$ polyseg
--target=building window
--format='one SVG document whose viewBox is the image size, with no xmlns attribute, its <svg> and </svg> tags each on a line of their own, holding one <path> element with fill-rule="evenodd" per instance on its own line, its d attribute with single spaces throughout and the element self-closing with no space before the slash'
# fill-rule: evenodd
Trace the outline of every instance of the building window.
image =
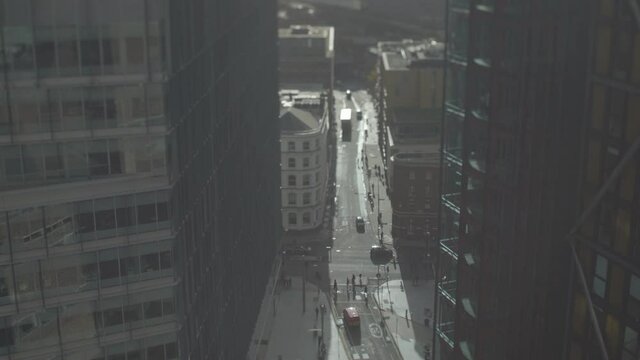
<svg viewBox="0 0 640 360">
<path fill-rule="evenodd" d="M 289 175 L 288 178 L 288 185 L 291 186 L 296 186 L 296 176 L 294 175 Z"/>
<path fill-rule="evenodd" d="M 318 149 L 319 147 L 319 139 L 315 139 L 315 148 Z"/>
<path fill-rule="evenodd" d="M 432 173 L 429 171 L 428 170 L 425 174 L 425 179 L 427 180 L 431 180 L 432 178 Z"/>
<path fill-rule="evenodd" d="M 310 159 L 306 157 L 304 158 L 303 159 L 303 168 L 308 168 L 310 164 L 309 160 Z"/>
<path fill-rule="evenodd" d="M 414 171 L 410 171 L 409 174 L 409 179 L 411 180 L 415 180 L 415 173 Z"/>
<path fill-rule="evenodd" d="M 311 193 L 307 192 L 306 191 L 303 195 L 303 204 L 305 205 L 310 204 L 311 198 Z"/>
<path fill-rule="evenodd" d="M 310 143 L 308 141 L 304 141 L 303 144 L 303 150 L 307 151 L 310 150 Z"/>
<path fill-rule="evenodd" d="M 296 166 L 296 159 L 294 158 L 288 158 L 288 167 L 291 168 L 295 168 Z"/>
<path fill-rule="evenodd" d="M 297 223 L 297 217 L 296 213 L 288 213 L 288 224 L 292 225 L 296 225 Z"/>
<path fill-rule="evenodd" d="M 310 184 L 310 176 L 309 174 L 305 174 L 304 176 L 303 174 L 303 186 L 309 186 Z"/>
<path fill-rule="evenodd" d="M 600 255 L 596 255 L 596 266 L 595 273 L 593 281 L 593 292 L 600 297 L 604 298 L 606 289 L 606 285 L 608 269 L 608 260 Z"/>
<path fill-rule="evenodd" d="M 628 319 L 640 319 L 640 278 L 632 273 L 630 281 L 629 292 L 626 314 Z M 640 350 L 636 348 L 634 353 L 633 354 L 637 355 Z"/>
<path fill-rule="evenodd" d="M 295 142 L 291 141 L 289 141 L 287 147 L 289 152 L 290 151 L 295 151 Z"/>
<path fill-rule="evenodd" d="M 305 212 L 304 214 L 303 212 L 303 224 L 309 224 L 310 222 L 310 214 L 309 212 Z"/>
<path fill-rule="evenodd" d="M 288 194 L 288 205 L 296 205 L 297 201 L 297 198 L 296 193 L 291 192 L 289 193 Z"/>
<path fill-rule="evenodd" d="M 625 360 L 629 360 L 638 359 L 638 355 L 640 355 L 640 342 L 638 332 L 632 329 L 633 328 L 625 327 L 623 348 L 624 353 L 622 359 Z"/>
</svg>

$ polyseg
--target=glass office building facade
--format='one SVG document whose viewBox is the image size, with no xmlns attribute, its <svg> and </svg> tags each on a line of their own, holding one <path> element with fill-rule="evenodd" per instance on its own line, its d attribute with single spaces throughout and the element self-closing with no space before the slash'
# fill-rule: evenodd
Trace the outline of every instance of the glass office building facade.
<svg viewBox="0 0 640 360">
<path fill-rule="evenodd" d="M 584 34 L 587 8 L 576 1 L 482 0 L 449 0 L 447 8 L 447 36 L 445 114 L 443 118 L 442 189 L 440 205 L 440 250 L 438 254 L 434 347 L 437 359 L 532 359 L 555 359 L 563 353 L 570 268 L 569 247 L 564 238 L 573 223 L 577 209 L 577 189 L 584 92 L 586 42 Z"/>
<path fill-rule="evenodd" d="M 0 0 L 0 287 L 0 355 L 14 359 L 128 359 L 237 358 L 246 351 L 275 248 L 279 224 L 279 184 L 278 149 L 275 5 L 268 1 L 138 0 Z M 223 332 L 221 326 L 238 327 L 235 332 Z M 255 255 L 256 262 L 234 262 Z"/>
<path fill-rule="evenodd" d="M 582 163 L 581 190 L 580 205 L 586 209 L 627 151 L 640 135 L 640 24 L 633 14 L 635 10 L 632 2 L 603 0 L 589 2 L 592 13 L 588 34 L 590 43 L 587 104 Z M 591 298 L 610 360 L 631 360 L 640 358 L 640 266 L 639 201 L 638 154 L 624 166 L 620 177 L 613 183 L 596 209 L 580 228 L 576 238 L 577 250 L 584 270 Z M 588 312 L 587 299 L 577 283 L 572 289 L 571 310 L 571 321 L 567 326 L 571 337 L 566 357 L 571 360 L 600 359 L 601 353 Z"/>
</svg>

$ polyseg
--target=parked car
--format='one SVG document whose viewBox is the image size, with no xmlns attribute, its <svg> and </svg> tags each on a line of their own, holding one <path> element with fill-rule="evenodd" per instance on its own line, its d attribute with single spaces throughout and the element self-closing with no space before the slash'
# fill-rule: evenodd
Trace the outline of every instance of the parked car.
<svg viewBox="0 0 640 360">
<path fill-rule="evenodd" d="M 361 216 L 357 216 L 355 221 L 356 225 L 357 232 L 362 233 L 366 232 L 365 231 L 365 224 L 364 220 Z"/>
<path fill-rule="evenodd" d="M 345 325 L 346 326 L 360 327 L 360 318 L 357 309 L 354 307 L 348 307 L 343 309 L 343 318 Z"/>
<path fill-rule="evenodd" d="M 294 246 L 292 247 L 288 247 L 284 249 L 284 254 L 291 256 L 303 256 L 310 255 L 311 253 L 311 248 L 309 247 L 298 246 Z"/>
<path fill-rule="evenodd" d="M 346 98 L 347 100 L 351 100 L 351 92 L 350 90 L 346 90 Z"/>
<path fill-rule="evenodd" d="M 361 110 L 358 110 L 356 114 L 357 120 L 362 120 L 363 116 L 363 114 Z"/>
</svg>

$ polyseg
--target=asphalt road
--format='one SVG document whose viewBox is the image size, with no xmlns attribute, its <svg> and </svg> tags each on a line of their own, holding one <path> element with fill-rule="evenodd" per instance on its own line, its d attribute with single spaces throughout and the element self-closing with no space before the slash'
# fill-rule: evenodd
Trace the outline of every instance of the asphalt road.
<svg viewBox="0 0 640 360">
<path fill-rule="evenodd" d="M 312 232 L 289 234 L 284 238 L 287 244 L 307 247 L 311 249 L 310 254 L 303 256 L 284 256 L 283 277 L 294 274 L 303 276 L 309 281 L 315 283 L 333 299 L 331 308 L 336 318 L 341 320 L 343 308 L 354 305 L 360 312 L 361 322 L 359 329 L 345 329 L 342 334 L 351 351 L 352 359 L 402 359 L 381 324 L 381 315 L 372 298 L 377 282 L 378 267 L 370 262 L 369 251 L 371 246 L 379 243 L 377 236 L 377 213 L 372 212 L 367 196 L 368 186 L 367 176 L 361 165 L 362 151 L 365 146 L 364 131 L 369 117 L 368 128 L 369 135 L 366 147 L 367 157 L 380 156 L 377 144 L 371 133 L 376 131 L 375 115 L 372 101 L 366 91 L 352 89 L 352 100 L 347 100 L 344 92 L 335 90 L 337 122 L 341 108 L 348 107 L 354 109 L 354 116 L 357 109 L 363 110 L 363 121 L 353 120 L 351 141 L 343 141 L 339 124 L 337 146 L 335 210 L 333 220 L 333 228 L 324 228 Z M 381 279 L 401 279 L 400 266 L 389 265 L 389 274 L 384 266 L 380 268 Z M 365 220 L 365 233 L 358 233 L 355 224 L 356 216 L 362 216 Z M 353 289 L 347 292 L 347 278 L 350 282 L 354 275 L 358 285 L 354 293 Z M 391 210 L 383 190 L 380 194 L 382 202 L 379 208 Z M 308 294 L 300 300 L 311 306 L 310 300 L 317 295 Z M 368 302 L 363 298 L 364 284 L 370 294 Z M 338 285 L 337 297 L 333 290 L 334 280 Z M 392 243 L 390 238 L 387 234 L 384 240 L 386 244 Z M 359 285 L 359 274 L 362 274 L 363 287 Z M 378 208 L 377 195 L 375 212 Z M 389 219 L 391 214 L 385 214 Z"/>
<path fill-rule="evenodd" d="M 372 213 L 367 197 L 366 173 L 362 168 L 362 150 L 365 142 L 364 133 L 366 118 L 374 119 L 373 107 L 369 95 L 363 90 L 353 90 L 352 100 L 347 100 L 343 92 L 336 92 L 336 110 L 338 114 L 342 108 L 348 107 L 353 109 L 354 113 L 359 109 L 363 110 L 363 120 L 359 121 L 354 118 L 351 141 L 343 141 L 339 133 L 336 171 L 337 203 L 335 208 L 333 236 L 335 238 L 328 265 L 328 271 L 331 285 L 336 280 L 338 284 L 338 292 L 334 299 L 334 308 L 339 318 L 344 307 L 353 306 L 357 308 L 361 318 L 360 328 L 346 328 L 344 334 L 351 348 L 353 359 L 400 359 L 391 339 L 380 325 L 381 320 L 380 313 L 371 299 L 367 303 L 364 298 L 364 285 L 368 284 L 367 289 L 371 297 L 377 283 L 378 267 L 370 262 L 369 251 L 372 245 L 378 244 L 376 215 Z M 355 219 L 358 215 L 365 219 L 365 233 L 357 233 Z M 346 284 L 355 275 L 357 285 L 354 294 L 353 283 L 348 292 Z M 400 278 L 399 272 L 390 271 L 389 278 Z M 381 277 L 387 277 L 386 268 L 382 268 Z M 375 126 L 370 122 L 371 131 L 375 131 Z M 363 286 L 360 286 L 360 274 L 362 274 Z"/>
</svg>

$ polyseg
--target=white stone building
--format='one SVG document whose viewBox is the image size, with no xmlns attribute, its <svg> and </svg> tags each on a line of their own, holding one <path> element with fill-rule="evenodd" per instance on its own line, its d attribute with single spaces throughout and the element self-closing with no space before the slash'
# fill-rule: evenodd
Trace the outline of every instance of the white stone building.
<svg viewBox="0 0 640 360">
<path fill-rule="evenodd" d="M 328 167 L 327 135 L 329 126 L 326 96 L 318 92 L 305 92 L 282 90 L 281 95 L 281 110 L 279 119 L 281 128 L 281 187 L 282 223 L 284 231 L 314 229 L 322 225 L 327 185 Z"/>
</svg>

